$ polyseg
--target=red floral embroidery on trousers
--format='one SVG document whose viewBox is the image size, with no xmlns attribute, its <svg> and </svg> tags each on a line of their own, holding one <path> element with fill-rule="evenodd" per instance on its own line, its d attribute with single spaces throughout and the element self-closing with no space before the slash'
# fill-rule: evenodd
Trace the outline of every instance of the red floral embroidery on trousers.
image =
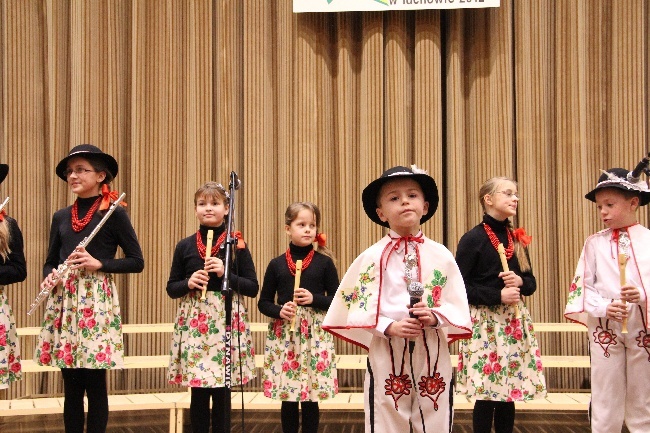
<svg viewBox="0 0 650 433">
<path fill-rule="evenodd" d="M 386 391 L 384 395 L 390 395 L 394 401 L 395 409 L 398 410 L 398 400 L 405 395 L 409 395 L 412 387 L 412 383 L 408 375 L 409 374 L 404 374 L 404 370 L 407 345 L 405 343 L 402 355 L 401 369 L 399 374 L 396 373 L 395 368 L 394 356 L 390 337 L 388 341 L 393 373 L 389 374 L 389 378 L 384 380 L 386 384 L 384 387 Z"/>
<path fill-rule="evenodd" d="M 436 329 L 438 346 L 436 354 L 436 358 L 433 369 L 431 370 L 431 360 L 430 351 L 426 340 L 426 336 L 423 336 L 423 340 L 426 351 L 427 359 L 427 371 L 431 371 L 430 376 L 421 376 L 421 381 L 418 383 L 420 392 L 420 396 L 429 398 L 434 403 L 434 410 L 438 411 L 439 407 L 437 402 L 440 396 L 446 389 L 446 384 L 443 378 L 437 370 L 440 352 L 440 335 Z"/>
<path fill-rule="evenodd" d="M 437 401 L 440 396 L 446 389 L 446 385 L 442 377 L 439 372 L 435 372 L 432 376 L 422 376 L 420 382 L 418 383 L 420 391 L 420 396 L 430 398 L 434 404 L 434 409 L 437 411 L 439 407 L 438 406 Z"/>
<path fill-rule="evenodd" d="M 604 328 L 602 325 L 602 321 L 603 320 L 599 319 L 599 324 L 593 333 L 594 341 L 596 343 L 603 349 L 604 356 L 608 358 L 610 357 L 609 348 L 610 346 L 614 346 L 618 344 L 616 335 L 611 328 L 608 327 L 609 320 L 607 320 Z"/>
<path fill-rule="evenodd" d="M 636 338 L 637 346 L 644 348 L 648 356 L 648 362 L 650 362 L 650 336 L 647 331 L 647 326 L 644 313 L 641 307 L 638 306 L 640 316 L 642 320 L 642 329 L 638 332 L 638 336 Z"/>
<path fill-rule="evenodd" d="M 397 376 L 393 374 L 389 374 L 389 378 L 385 380 L 386 383 L 385 387 L 386 391 L 385 394 L 389 395 L 393 398 L 396 410 L 398 410 L 398 406 L 397 401 L 404 395 L 409 395 L 412 384 L 408 374 L 404 374 Z"/>
</svg>

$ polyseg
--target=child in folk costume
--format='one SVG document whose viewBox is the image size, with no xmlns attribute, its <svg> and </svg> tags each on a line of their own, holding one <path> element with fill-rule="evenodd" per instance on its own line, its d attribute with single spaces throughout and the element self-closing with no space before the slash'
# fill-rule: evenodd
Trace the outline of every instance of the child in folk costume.
<svg viewBox="0 0 650 433">
<path fill-rule="evenodd" d="M 628 176 L 628 170 L 614 167 L 601 175 L 596 187 L 584 197 L 596 203 L 598 212 L 606 228 L 588 237 L 585 242 L 569 292 L 565 315 L 567 319 L 587 326 L 590 346 L 591 378 L 592 395 L 590 409 L 591 431 L 595 433 L 620 432 L 624 421 L 630 433 L 650 432 L 650 395 L 648 388 L 650 373 L 650 320 L 648 298 L 650 283 L 650 230 L 638 223 L 635 210 L 650 203 L 650 192 L 646 183 Z M 623 272 L 619 267 L 619 254 L 622 261 Z M 627 320 L 625 333 L 623 323 Z M 620 283 L 623 276 L 625 283 Z"/>
<path fill-rule="evenodd" d="M 456 339 L 469 337 L 471 324 L 463 280 L 452 255 L 444 246 L 425 237 L 419 227 L 434 215 L 438 204 L 438 191 L 434 180 L 421 169 L 397 166 L 386 171 L 363 190 L 362 199 L 365 212 L 372 221 L 390 229 L 387 235 L 360 255 L 346 272 L 324 321 L 324 328 L 338 336 L 368 350 L 368 367 L 364 384 L 366 432 L 381 433 L 408 432 L 411 427 L 415 433 L 451 431 L 452 415 L 452 372 L 448 343 Z"/>
<path fill-rule="evenodd" d="M 265 315 L 274 319 L 270 324 L 265 346 L 264 395 L 282 401 L 281 412 L 283 433 L 297 433 L 299 428 L 299 401 L 302 406 L 302 432 L 307 433 L 317 433 L 319 423 L 319 401 L 333 397 L 339 391 L 334 360 L 333 336 L 322 329 L 322 321 L 338 286 L 338 274 L 331 253 L 325 246 L 325 235 L 318 232 L 321 217 L 319 209 L 311 202 L 298 202 L 290 205 L 285 212 L 285 230 L 290 239 L 289 247 L 284 254 L 271 260 L 266 271 L 262 290 L 258 304 L 259 310 Z M 297 274 L 296 265 L 297 260 L 302 260 L 302 270 Z M 294 291 L 297 276 L 299 275 L 299 287 Z"/>
<path fill-rule="evenodd" d="M 100 222 L 111 201 L 117 198 L 116 193 L 110 191 L 109 184 L 118 173 L 118 164 L 114 158 L 91 144 L 83 144 L 73 148 L 56 166 L 56 173 L 77 197 L 73 205 L 59 210 L 53 215 L 47 257 L 43 270 L 45 278 L 40 288 L 53 288 L 46 304 L 44 319 L 35 354 L 35 361 L 41 365 L 49 365 L 61 368 L 64 382 L 65 401 L 64 406 L 65 432 L 84 432 L 84 393 L 88 399 L 87 432 L 105 432 L 108 416 L 108 404 L 106 382 L 106 369 L 123 367 L 123 352 L 122 323 L 114 273 L 140 273 L 145 265 L 137 237 L 125 209 L 118 207 L 86 248 L 77 247 L 80 243 Z M 62 275 L 57 275 L 56 268 L 65 261 L 69 264 L 69 270 Z M 115 258 L 118 246 L 123 250 L 125 258 Z"/>
<path fill-rule="evenodd" d="M 5 285 L 24 281 L 27 275 L 25 258 L 23 251 L 23 239 L 21 231 L 15 219 L 8 217 L 5 208 L 0 213 L 0 389 L 7 389 L 10 383 L 21 378 L 21 362 L 20 349 L 13 312 L 8 302 Z M 0 164 L 0 185 L 4 180 L 8 173 L 9 168 L 7 164 Z"/>
<path fill-rule="evenodd" d="M 540 353 L 535 337 L 531 317 L 526 307 L 521 301 L 521 295 L 530 296 L 536 291 L 536 280 L 532 273 L 526 247 L 532 239 L 520 228 L 513 231 L 509 218 L 515 217 L 520 197 L 515 182 L 505 177 L 495 177 L 484 183 L 479 192 L 479 200 L 484 211 L 483 221 L 461 237 L 457 250 L 456 259 L 465 283 L 473 326 L 472 339 L 460 341 L 457 391 L 476 400 L 473 415 L 473 429 L 475 433 L 490 432 L 494 423 L 496 433 L 512 432 L 514 427 L 515 409 L 514 402 L 542 398 L 546 395 L 545 379 L 543 375 Z M 505 271 L 498 252 L 499 242 L 504 246 L 508 272 Z"/>
<path fill-rule="evenodd" d="M 221 291 L 224 271 L 223 252 L 226 246 L 224 242 L 227 234 L 225 218 L 229 211 L 229 195 L 221 184 L 208 182 L 196 191 L 194 198 L 196 216 L 200 224 L 196 233 L 178 242 L 175 249 L 166 292 L 172 299 L 180 299 L 174 327 L 168 376 L 170 383 L 191 387 L 190 415 L 193 432 L 208 432 L 212 420 L 212 432 L 224 432 L 224 416 L 223 409 L 225 393 L 225 314 L 224 296 Z M 231 370 L 233 385 L 245 384 L 255 377 L 254 352 L 246 310 L 242 296 L 256 297 L 259 289 L 256 273 L 251 254 L 238 232 L 234 232 L 238 240 L 229 284 L 236 294 L 232 297 Z M 206 254 L 208 230 L 213 230 L 214 241 L 210 254 Z M 210 416 L 210 397 L 213 402 Z M 202 299 L 202 292 L 205 288 L 205 299 Z"/>
</svg>

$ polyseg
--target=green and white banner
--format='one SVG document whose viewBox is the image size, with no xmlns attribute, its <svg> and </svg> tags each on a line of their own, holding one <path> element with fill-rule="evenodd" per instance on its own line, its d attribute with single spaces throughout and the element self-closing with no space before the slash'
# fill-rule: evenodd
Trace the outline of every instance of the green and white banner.
<svg viewBox="0 0 650 433">
<path fill-rule="evenodd" d="M 500 0 L 293 0 L 293 12 L 332 12 L 355 11 L 378 11 L 401 10 L 446 9 L 460 9 L 498 7 L 500 6 Z"/>
</svg>

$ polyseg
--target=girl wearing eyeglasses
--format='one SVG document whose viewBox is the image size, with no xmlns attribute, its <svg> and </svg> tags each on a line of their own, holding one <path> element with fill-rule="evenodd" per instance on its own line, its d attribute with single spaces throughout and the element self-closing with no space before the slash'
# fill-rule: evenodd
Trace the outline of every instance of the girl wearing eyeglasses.
<svg viewBox="0 0 650 433">
<path fill-rule="evenodd" d="M 105 432 L 108 419 L 108 402 L 106 380 L 106 370 L 122 367 L 124 350 L 120 309 L 114 274 L 142 272 L 144 265 L 143 256 L 137 237 L 125 210 L 119 206 L 85 249 L 77 246 L 90 234 L 102 219 L 104 212 L 117 197 L 116 191 L 111 192 L 109 186 L 119 169 L 116 160 L 93 145 L 83 144 L 73 148 L 57 165 L 56 173 L 77 197 L 73 205 L 59 210 L 53 215 L 47 257 L 43 270 L 44 279 L 40 288 L 52 288 L 45 309 L 42 328 L 37 344 L 34 360 L 39 364 L 61 368 L 64 384 L 64 421 L 66 433 L 82 433 L 84 429 L 84 393 L 88 399 L 87 432 Z M 56 270 L 66 260 L 70 268 L 59 276 Z M 124 258 L 115 258 L 118 246 L 124 251 Z"/>
<path fill-rule="evenodd" d="M 532 273 L 527 247 L 531 240 L 522 227 L 514 230 L 510 219 L 515 217 L 521 197 L 514 181 L 504 177 L 495 177 L 484 183 L 479 192 L 479 200 L 484 212 L 483 221 L 462 236 L 458 245 L 456 259 L 465 283 L 473 327 L 472 338 L 460 341 L 457 380 L 457 391 L 476 401 L 473 413 L 473 433 L 489 433 L 494 422 L 495 433 L 511 433 L 514 427 L 515 411 L 515 401 L 526 401 L 546 396 L 545 379 L 542 370 L 541 358 L 530 315 L 521 298 L 535 293 L 537 281 Z M 498 251 L 499 243 L 503 246 L 507 266 L 505 270 Z"/>
</svg>

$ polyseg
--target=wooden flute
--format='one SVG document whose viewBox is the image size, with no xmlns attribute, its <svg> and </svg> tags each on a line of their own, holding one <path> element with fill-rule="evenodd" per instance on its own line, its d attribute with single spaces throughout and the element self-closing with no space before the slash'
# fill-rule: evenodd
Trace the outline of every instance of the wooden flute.
<svg viewBox="0 0 650 433">
<path fill-rule="evenodd" d="M 502 243 L 499 243 L 497 248 L 501 262 L 503 270 L 503 272 L 509 272 L 509 267 L 507 262 L 507 258 L 505 253 L 505 249 Z M 516 304 L 512 307 L 514 307 L 514 313 L 516 318 L 520 317 L 519 311 L 518 304 Z"/>
<path fill-rule="evenodd" d="M 620 274 L 620 283 L 621 287 L 625 286 L 626 282 L 626 272 L 627 256 L 623 253 L 618 254 L 618 263 Z M 622 328 L 621 332 L 624 334 L 628 333 L 627 325 L 628 319 L 624 317 L 622 323 Z M 625 305 L 626 301 L 621 298 L 621 302 Z"/>
<path fill-rule="evenodd" d="M 207 262 L 207 259 L 211 257 L 211 252 L 213 241 L 213 230 L 208 230 L 207 234 L 206 243 L 206 248 L 205 259 Z M 202 293 L 200 298 L 201 300 L 205 300 L 206 299 L 206 295 L 207 287 L 208 283 L 204 283 L 202 290 Z"/>
<path fill-rule="evenodd" d="M 295 279 L 294 284 L 294 293 L 293 302 L 296 303 L 295 292 L 300 286 L 300 282 L 302 266 L 302 260 L 297 260 L 295 265 L 296 265 Z M 297 310 L 293 317 L 292 317 L 290 329 L 290 333 L 294 332 L 296 318 Z"/>
</svg>

